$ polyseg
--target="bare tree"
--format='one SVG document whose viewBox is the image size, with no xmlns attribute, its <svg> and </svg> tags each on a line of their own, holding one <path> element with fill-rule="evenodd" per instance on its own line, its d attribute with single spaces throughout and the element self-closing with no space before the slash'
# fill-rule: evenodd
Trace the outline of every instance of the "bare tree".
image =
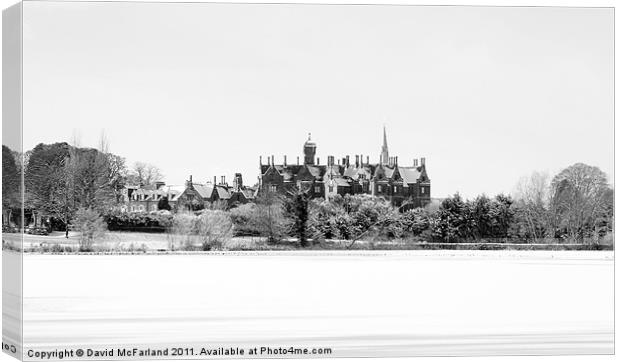
<svg viewBox="0 0 620 362">
<path fill-rule="evenodd" d="M 259 194 L 256 200 L 256 207 L 253 221 L 262 236 L 266 236 L 269 243 L 270 242 L 275 242 L 279 240 L 284 236 L 286 229 L 284 214 L 283 198 L 275 192 L 267 191 Z"/>
<path fill-rule="evenodd" d="M 127 169 L 125 165 L 125 159 L 110 152 L 109 142 L 105 132 L 102 131 L 99 142 L 99 148 L 94 160 L 95 182 L 94 198 L 100 211 L 108 208 L 122 201 L 122 190 L 125 184 L 127 176 Z"/>
<path fill-rule="evenodd" d="M 133 177 L 132 181 L 145 186 L 154 184 L 157 181 L 161 180 L 164 177 L 161 171 L 158 167 L 148 163 L 142 162 L 136 162 L 133 166 Z"/>
<path fill-rule="evenodd" d="M 529 176 L 525 176 L 521 178 L 514 189 L 513 196 L 518 205 L 519 209 L 522 213 L 525 219 L 529 233 L 535 240 L 544 237 L 545 230 L 548 224 L 548 212 L 550 201 L 550 185 L 548 172 L 534 172 Z"/>
<path fill-rule="evenodd" d="M 595 229 L 597 218 L 609 216 L 610 207 L 613 203 L 613 193 L 609 187 L 606 175 L 597 167 L 581 163 L 577 163 L 565 169 L 553 178 L 551 185 L 552 189 L 551 210 L 554 217 L 553 222 L 555 229 L 564 231 L 573 239 L 582 241 Z"/>
</svg>

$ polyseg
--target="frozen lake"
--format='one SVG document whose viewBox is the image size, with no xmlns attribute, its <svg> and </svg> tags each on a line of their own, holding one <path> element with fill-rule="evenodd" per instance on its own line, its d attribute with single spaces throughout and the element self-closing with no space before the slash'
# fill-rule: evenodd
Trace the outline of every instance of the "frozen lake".
<svg viewBox="0 0 620 362">
<path fill-rule="evenodd" d="M 24 255 L 24 349 L 47 350 L 70 348 L 111 348 L 143 346 L 153 348 L 185 346 L 214 348 L 231 346 L 249 348 L 257 346 L 331 348 L 334 356 L 355 356 L 545 354 L 613 354 L 613 252 L 398 251 L 381 253 L 304 252 L 179 255 Z"/>
</svg>

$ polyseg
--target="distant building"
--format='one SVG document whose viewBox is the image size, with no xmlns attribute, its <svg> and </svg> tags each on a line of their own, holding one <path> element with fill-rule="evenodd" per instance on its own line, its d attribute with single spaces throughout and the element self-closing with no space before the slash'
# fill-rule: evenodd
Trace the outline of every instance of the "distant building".
<svg viewBox="0 0 620 362">
<path fill-rule="evenodd" d="M 267 159 L 267 163 L 263 164 L 262 156 L 260 160 L 260 179 L 259 188 L 260 192 L 275 192 L 286 194 L 295 188 L 307 190 L 313 198 L 328 198 L 336 195 L 357 194 L 369 194 L 382 197 L 391 201 L 393 205 L 406 209 L 425 206 L 431 201 L 431 187 L 430 180 L 427 174 L 425 158 L 413 159 L 411 164 L 407 166 L 399 162 L 398 157 L 390 157 L 387 142 L 387 135 L 384 127 L 383 142 L 379 159 L 380 163 L 371 164 L 367 155 L 365 163 L 363 155 L 356 155 L 354 160 L 348 156 L 337 160 L 332 156 L 327 156 L 327 164 L 321 165 L 319 158 L 315 158 L 317 146 L 309 136 L 303 147 L 304 163 L 300 165 L 298 157 L 297 164 L 288 164 L 285 156 L 282 164 L 276 164 L 273 156 Z"/>
<path fill-rule="evenodd" d="M 164 182 L 159 182 L 151 186 L 127 186 L 124 191 L 124 204 L 121 210 L 132 212 L 149 212 L 158 210 L 158 204 L 163 198 L 167 198 L 168 202 L 171 207 L 172 211 L 187 210 L 199 210 L 204 208 L 210 203 L 221 201 L 226 202 L 228 207 L 234 207 L 254 200 L 256 192 L 255 188 L 243 186 L 242 175 L 237 173 L 231 187 L 227 184 L 224 176 L 222 176 L 218 184 L 215 176 L 212 184 L 211 182 L 204 184 L 193 182 L 191 174 L 184 186 L 165 186 Z"/>
<path fill-rule="evenodd" d="M 157 182 L 153 185 L 143 186 L 126 186 L 123 192 L 123 198 L 124 204 L 122 208 L 123 211 L 136 212 L 149 212 L 158 210 L 157 206 L 160 200 L 165 197 L 170 200 L 179 194 L 179 191 L 166 186 L 164 182 Z"/>
<path fill-rule="evenodd" d="M 205 208 L 210 203 L 221 201 L 226 203 L 228 207 L 234 207 L 254 200 L 256 192 L 255 188 L 248 187 L 243 185 L 242 175 L 236 172 L 232 187 L 226 181 L 225 176 L 221 176 L 219 184 L 214 176 L 213 183 L 201 184 L 192 182 L 192 175 L 188 180 L 184 191 L 172 200 L 171 205 L 177 210 L 199 210 Z"/>
</svg>

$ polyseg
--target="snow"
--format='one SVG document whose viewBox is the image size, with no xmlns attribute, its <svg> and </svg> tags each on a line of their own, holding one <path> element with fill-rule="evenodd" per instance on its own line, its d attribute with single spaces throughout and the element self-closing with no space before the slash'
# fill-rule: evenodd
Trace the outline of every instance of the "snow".
<svg viewBox="0 0 620 362">
<path fill-rule="evenodd" d="M 215 348 L 229 346 L 250 348 L 255 346 L 294 347 L 330 347 L 336 356 L 383 356 L 613 353 L 613 252 L 538 251 L 471 251 L 301 252 L 212 253 L 177 255 L 45 255 L 25 254 L 24 259 L 24 351 L 72 348 L 111 348 L 143 346 L 154 348 L 185 346 Z"/>
</svg>

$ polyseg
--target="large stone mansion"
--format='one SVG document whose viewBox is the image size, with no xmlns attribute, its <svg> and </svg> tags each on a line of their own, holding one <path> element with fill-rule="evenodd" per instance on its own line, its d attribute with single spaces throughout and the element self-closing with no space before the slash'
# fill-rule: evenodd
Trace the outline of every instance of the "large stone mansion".
<svg viewBox="0 0 620 362">
<path fill-rule="evenodd" d="M 383 197 L 391 201 L 393 205 L 406 209 L 418 207 L 423 207 L 431 201 L 431 185 L 426 170 L 425 158 L 413 159 L 413 164 L 406 166 L 398 161 L 398 157 L 389 157 L 386 132 L 384 127 L 383 142 L 379 159 L 379 163 L 371 164 L 367 155 L 365 162 L 363 155 L 355 155 L 354 159 L 349 156 L 336 160 L 333 156 L 327 156 L 327 164 L 321 165 L 319 158 L 315 158 L 317 146 L 311 139 L 310 134 L 303 146 L 304 160 L 302 165 L 297 157 L 297 164 L 288 164 L 285 156 L 282 164 L 275 164 L 274 156 L 268 157 L 266 165 L 260 156 L 260 167 L 259 188 L 260 192 L 276 192 L 285 194 L 297 188 L 307 190 L 313 198 L 329 198 L 336 195 L 357 194 L 369 194 Z"/>
</svg>

